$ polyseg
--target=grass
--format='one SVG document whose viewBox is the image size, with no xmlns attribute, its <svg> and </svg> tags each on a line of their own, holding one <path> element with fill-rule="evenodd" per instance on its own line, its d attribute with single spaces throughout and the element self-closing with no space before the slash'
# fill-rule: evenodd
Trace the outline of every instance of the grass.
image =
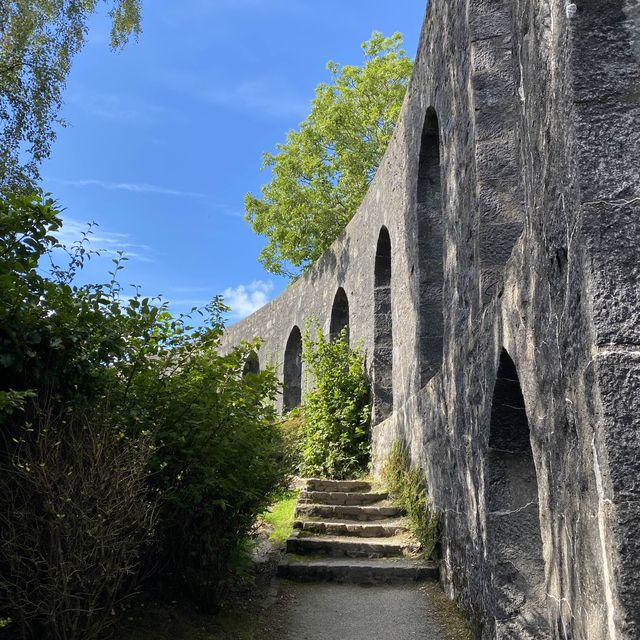
<svg viewBox="0 0 640 640">
<path fill-rule="evenodd" d="M 261 519 L 274 528 L 269 537 L 271 541 L 279 545 L 283 544 L 292 531 L 292 525 L 294 518 L 294 514 L 296 503 L 298 499 L 298 491 L 290 491 L 285 494 L 282 499 L 277 502 L 261 515 Z"/>
<path fill-rule="evenodd" d="M 409 528 L 421 545 L 424 557 L 437 560 L 437 548 L 439 540 L 439 534 L 440 512 L 432 508 L 427 494 L 422 472 L 417 468 L 411 467 L 408 452 L 404 446 L 398 441 L 394 441 L 389 454 L 383 463 L 382 474 L 383 483 L 392 497 L 405 511 L 409 519 Z"/>
</svg>

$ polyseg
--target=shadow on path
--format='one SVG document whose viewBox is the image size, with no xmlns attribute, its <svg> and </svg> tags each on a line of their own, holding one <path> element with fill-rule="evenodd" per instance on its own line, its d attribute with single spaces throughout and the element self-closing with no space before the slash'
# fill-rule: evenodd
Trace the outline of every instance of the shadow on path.
<svg viewBox="0 0 640 640">
<path fill-rule="evenodd" d="M 471 640 L 471 635 L 459 611 L 448 601 L 436 583 L 419 583 L 407 585 L 379 585 L 367 587 L 352 585 L 305 583 L 297 583 L 282 581 L 277 605 L 279 626 L 273 637 L 282 640 Z"/>
</svg>

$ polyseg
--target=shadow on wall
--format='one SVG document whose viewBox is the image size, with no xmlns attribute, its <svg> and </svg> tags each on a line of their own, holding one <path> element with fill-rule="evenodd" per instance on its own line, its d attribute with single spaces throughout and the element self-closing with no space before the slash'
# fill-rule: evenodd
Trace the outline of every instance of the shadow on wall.
<svg viewBox="0 0 640 640">
<path fill-rule="evenodd" d="M 340 334 L 346 327 L 346 342 L 350 343 L 349 326 L 349 303 L 346 293 L 342 287 L 339 287 L 335 295 L 332 307 L 330 321 L 330 336 L 331 340 L 335 340 Z"/>
<path fill-rule="evenodd" d="M 550 637 L 545 604 L 546 595 L 543 552 L 540 528 L 537 477 L 530 440 L 530 430 L 516 367 L 504 348 L 501 353 L 493 396 L 486 475 L 487 537 L 492 570 L 492 580 L 496 637 L 533 637 L 542 639 Z"/>
<path fill-rule="evenodd" d="M 291 331 L 285 347 L 284 359 L 283 382 L 283 414 L 300 405 L 301 401 L 302 383 L 302 336 L 298 326 L 294 326 Z"/>
<path fill-rule="evenodd" d="M 260 366 L 258 356 L 256 352 L 251 352 L 247 358 L 244 365 L 242 375 L 245 376 L 248 374 L 260 374 Z"/>
<path fill-rule="evenodd" d="M 327 250 L 319 260 L 314 265 L 313 269 L 308 271 L 309 282 L 313 283 L 320 282 L 329 277 L 333 278 L 338 282 L 344 282 L 349 268 L 351 259 L 350 252 L 350 236 L 344 230 L 337 240 L 342 241 L 336 254 L 333 249 Z"/>
<path fill-rule="evenodd" d="M 416 204 L 418 239 L 419 350 L 420 362 L 420 381 L 422 386 L 441 369 L 443 358 L 443 317 L 444 251 L 441 165 L 440 158 L 440 132 L 438 118 L 434 108 L 429 106 L 425 115 L 421 138 L 417 185 L 416 190 Z"/>
<path fill-rule="evenodd" d="M 379 234 L 376 252 L 374 272 L 374 343 L 373 366 L 373 420 L 374 424 L 381 422 L 391 414 L 393 409 L 393 328 L 391 298 L 391 281 L 392 269 L 390 236 L 387 228 L 383 226 Z"/>
</svg>

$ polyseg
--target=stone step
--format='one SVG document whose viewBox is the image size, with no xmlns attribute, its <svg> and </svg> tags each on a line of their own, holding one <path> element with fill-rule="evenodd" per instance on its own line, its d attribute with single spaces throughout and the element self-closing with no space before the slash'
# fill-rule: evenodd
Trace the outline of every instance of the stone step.
<svg viewBox="0 0 640 640">
<path fill-rule="evenodd" d="M 298 529 L 304 532 L 336 536 L 348 536 L 368 538 L 389 537 L 400 535 L 407 532 L 407 522 L 404 520 L 393 520 L 370 523 L 363 523 L 358 521 L 348 520 L 339 521 L 309 520 L 298 520 L 293 521 L 293 528 Z"/>
<path fill-rule="evenodd" d="M 342 519 L 364 521 L 381 520 L 387 518 L 397 518 L 403 516 L 403 511 L 400 507 L 394 506 L 385 506 L 375 505 L 371 506 L 353 505 L 348 506 L 344 505 L 304 504 L 298 504 L 295 511 L 295 518 L 308 517 L 313 517 L 324 518 L 334 520 Z"/>
<path fill-rule="evenodd" d="M 404 537 L 400 538 L 370 538 L 366 539 L 343 536 L 316 536 L 306 535 L 295 529 L 286 541 L 286 552 L 294 554 L 321 554 L 333 557 L 340 557 L 344 556 L 352 558 L 357 557 L 378 558 L 383 557 L 406 556 L 418 553 L 420 548 L 418 544 Z"/>
<path fill-rule="evenodd" d="M 368 492 L 364 493 L 356 492 L 334 492 L 308 491 L 304 490 L 300 492 L 299 503 L 316 504 L 343 505 L 351 506 L 356 505 L 369 505 L 387 499 L 388 495 L 386 492 Z"/>
<path fill-rule="evenodd" d="M 367 492 L 371 491 L 372 486 L 370 482 L 357 480 L 333 480 L 314 478 L 310 478 L 306 480 L 306 488 L 308 491 L 331 492 Z"/>
<path fill-rule="evenodd" d="M 438 568 L 434 563 L 412 558 L 341 558 L 301 559 L 294 556 L 285 556 L 278 565 L 278 575 L 285 578 L 302 581 L 333 581 L 346 583 L 371 584 L 382 582 L 407 582 L 421 580 L 438 580 Z"/>
</svg>

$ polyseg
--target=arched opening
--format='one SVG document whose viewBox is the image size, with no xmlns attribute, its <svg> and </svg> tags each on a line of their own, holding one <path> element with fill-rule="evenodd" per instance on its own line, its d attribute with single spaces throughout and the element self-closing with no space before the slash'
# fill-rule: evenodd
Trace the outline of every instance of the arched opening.
<svg viewBox="0 0 640 640">
<path fill-rule="evenodd" d="M 248 374 L 258 374 L 260 371 L 260 366 L 258 356 L 256 352 L 252 351 L 248 356 L 245 362 L 242 375 L 244 376 Z"/>
<path fill-rule="evenodd" d="M 331 314 L 330 325 L 330 335 L 331 339 L 337 338 L 343 329 L 346 327 L 346 338 L 349 343 L 349 305 L 347 296 L 343 288 L 339 287 L 334 298 Z"/>
<path fill-rule="evenodd" d="M 504 348 L 501 354 L 493 396 L 487 464 L 488 472 L 485 478 L 487 514 L 487 539 L 492 568 L 492 579 L 494 594 L 494 616 L 497 631 L 521 633 L 525 630 L 537 638 L 545 638 L 548 634 L 545 599 L 544 562 L 539 516 L 537 477 L 530 440 L 530 431 L 523 397 L 515 365 Z"/>
<path fill-rule="evenodd" d="M 442 191 L 440 157 L 440 132 L 437 114 L 431 106 L 426 112 L 422 133 L 419 163 L 417 189 L 419 306 L 419 352 L 421 385 L 425 383 L 441 368 L 443 356 L 443 315 L 442 294 L 444 279 L 443 252 Z"/>
<path fill-rule="evenodd" d="M 302 338 L 300 330 L 297 326 L 294 326 L 290 334 L 285 348 L 283 378 L 283 412 L 286 412 L 300 405 L 301 401 L 302 381 Z"/>
<path fill-rule="evenodd" d="M 391 296 L 391 243 L 389 233 L 386 227 L 382 227 L 379 234 L 376 252 L 374 272 L 374 336 L 373 381 L 374 392 L 373 403 L 373 411 L 374 423 L 380 422 L 389 416 L 393 409 L 393 392 L 392 377 L 393 355 L 393 342 Z"/>
</svg>

